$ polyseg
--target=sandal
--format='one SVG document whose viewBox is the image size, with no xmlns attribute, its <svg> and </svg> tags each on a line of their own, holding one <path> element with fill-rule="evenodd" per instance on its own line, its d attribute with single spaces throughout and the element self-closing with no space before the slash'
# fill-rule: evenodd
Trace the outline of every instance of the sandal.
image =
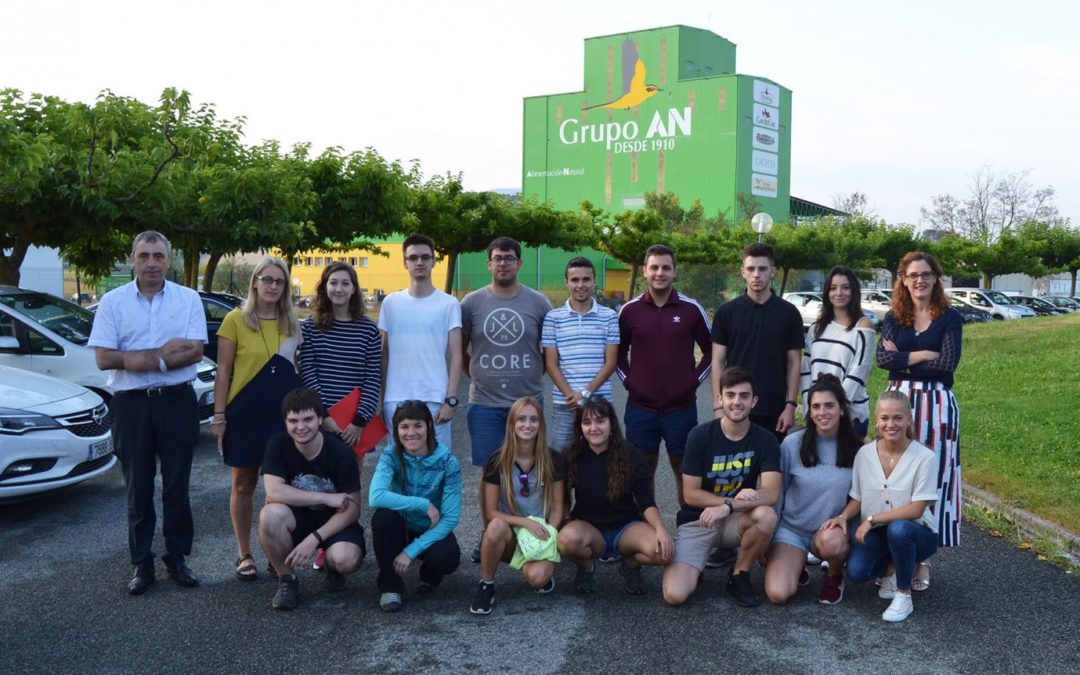
<svg viewBox="0 0 1080 675">
<path fill-rule="evenodd" d="M 254 581 L 257 577 L 257 569 L 252 554 L 247 554 L 237 559 L 235 566 L 235 574 L 237 578 L 243 581 Z"/>
<path fill-rule="evenodd" d="M 916 591 L 925 591 L 930 587 L 931 583 L 930 576 L 931 564 L 925 561 L 916 563 L 916 575 L 912 581 L 912 589 Z M 917 575 L 920 568 L 925 568 L 926 572 L 925 578 L 921 578 Z"/>
</svg>

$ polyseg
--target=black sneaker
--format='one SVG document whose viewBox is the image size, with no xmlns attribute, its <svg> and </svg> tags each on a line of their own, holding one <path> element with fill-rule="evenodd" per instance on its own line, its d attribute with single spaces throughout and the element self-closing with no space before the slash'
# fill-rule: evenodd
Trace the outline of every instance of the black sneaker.
<svg viewBox="0 0 1080 675">
<path fill-rule="evenodd" d="M 594 588 L 594 583 L 595 565 L 592 565 L 588 571 L 583 570 L 579 567 L 577 569 L 573 583 L 573 589 L 575 593 L 584 595 L 591 594 Z"/>
<path fill-rule="evenodd" d="M 481 581 L 478 589 L 472 601 L 470 608 L 471 614 L 484 615 L 492 612 L 495 602 L 495 584 Z"/>
<path fill-rule="evenodd" d="M 757 607 L 760 603 L 760 599 L 758 595 L 754 593 L 750 580 L 750 576 L 748 572 L 741 572 L 737 574 L 729 574 L 726 586 L 727 592 L 734 597 L 737 604 L 743 607 Z"/>
<path fill-rule="evenodd" d="M 620 566 L 620 573 L 623 577 L 625 581 L 625 590 L 628 595 L 643 595 L 646 591 L 645 585 L 640 567 L 635 568 L 628 565 L 624 559 Z"/>
<path fill-rule="evenodd" d="M 277 590 L 272 600 L 272 608 L 280 610 L 291 610 L 295 608 L 297 604 L 298 589 L 299 581 L 297 575 L 293 574 L 279 577 Z"/>
<path fill-rule="evenodd" d="M 328 592 L 334 593 L 342 591 L 346 588 L 346 579 L 344 575 L 327 566 L 325 569 L 324 589 Z"/>
<path fill-rule="evenodd" d="M 720 568 L 735 560 L 737 556 L 737 549 L 719 548 L 715 548 L 709 555 L 706 562 L 705 567 L 709 569 L 715 569 Z"/>
<path fill-rule="evenodd" d="M 477 564 L 481 562 L 481 547 L 478 543 L 473 550 L 470 557 L 471 562 Z"/>
</svg>

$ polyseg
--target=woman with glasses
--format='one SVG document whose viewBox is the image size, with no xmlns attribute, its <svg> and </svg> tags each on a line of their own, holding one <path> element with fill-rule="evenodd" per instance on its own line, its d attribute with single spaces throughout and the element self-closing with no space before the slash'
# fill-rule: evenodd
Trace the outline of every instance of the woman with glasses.
<svg viewBox="0 0 1080 675">
<path fill-rule="evenodd" d="M 539 402 L 530 397 L 522 397 L 513 404 L 508 415 L 505 440 L 497 452 L 489 459 L 484 468 L 481 489 L 485 491 L 486 525 L 481 544 L 481 582 L 469 610 L 474 614 L 489 614 L 495 603 L 495 575 L 499 562 L 518 562 L 519 538 L 525 538 L 533 547 L 522 545 L 521 549 L 536 550 L 538 554 L 520 565 L 525 582 L 536 592 L 543 594 L 553 592 L 555 585 L 554 575 L 558 559 L 553 546 L 543 546 L 545 542 L 555 543 L 556 531 L 564 515 L 564 480 L 561 456 L 547 446 L 545 423 Z"/>
<path fill-rule="evenodd" d="M 624 437 L 612 404 L 601 397 L 592 397 L 581 404 L 576 413 L 572 440 L 565 453 L 567 479 L 574 496 L 571 519 L 560 531 L 557 541 L 559 552 L 578 566 L 573 586 L 577 594 L 588 594 L 593 591 L 595 562 L 598 557 L 615 557 L 616 552 L 622 555 L 620 570 L 627 594 L 640 595 L 646 591 L 641 569 L 642 565 L 666 565 L 672 560 L 675 542 L 666 529 L 654 499 L 651 474 L 641 453 Z"/>
<path fill-rule="evenodd" d="M 869 398 L 866 385 L 873 360 L 875 332 L 869 320 L 862 314 L 860 281 L 851 269 L 837 265 L 829 271 L 825 279 L 822 304 L 819 319 L 807 330 L 801 372 L 800 386 L 805 408 L 809 389 L 823 373 L 832 374 L 840 380 L 850 403 L 851 421 L 859 437 L 865 437 L 869 423 Z"/>
<path fill-rule="evenodd" d="M 218 364 L 214 391 L 215 401 L 214 415 L 210 424 L 225 464 L 232 468 L 230 499 L 230 514 L 238 549 L 235 574 L 239 580 L 252 581 L 258 576 L 250 544 L 253 518 L 253 497 L 266 444 L 270 437 L 285 430 L 284 421 L 278 411 L 285 394 L 300 386 L 294 360 L 299 341 L 298 329 L 289 295 L 290 284 L 287 266 L 280 258 L 269 257 L 263 259 L 253 272 L 244 304 L 226 314 L 218 331 Z"/>
<path fill-rule="evenodd" d="M 961 514 L 961 477 L 959 451 L 959 411 L 953 391 L 954 373 L 961 357 L 962 317 L 950 305 L 944 293 L 942 281 L 943 271 L 935 257 L 923 252 L 910 252 L 902 258 L 892 296 L 891 310 L 885 316 L 877 352 L 877 365 L 889 371 L 889 389 L 904 393 L 911 403 L 914 438 L 937 454 L 937 499 L 933 510 L 940 546 L 958 546 Z M 917 591 L 926 590 L 930 584 L 930 564 L 918 562 L 913 587 Z"/>
<path fill-rule="evenodd" d="M 404 577 L 414 560 L 421 559 L 417 594 L 429 595 L 438 587 L 445 575 L 454 572 L 460 564 L 460 548 L 453 532 L 460 518 L 461 504 L 461 473 L 459 463 L 445 446 L 437 442 L 432 415 L 426 403 L 418 400 L 406 400 L 396 408 L 392 421 L 393 444 L 385 448 L 379 458 L 369 489 L 369 505 L 374 510 L 371 523 L 373 545 L 379 569 L 377 583 L 380 593 L 380 608 L 387 612 L 400 611 L 403 607 L 405 588 Z"/>
</svg>

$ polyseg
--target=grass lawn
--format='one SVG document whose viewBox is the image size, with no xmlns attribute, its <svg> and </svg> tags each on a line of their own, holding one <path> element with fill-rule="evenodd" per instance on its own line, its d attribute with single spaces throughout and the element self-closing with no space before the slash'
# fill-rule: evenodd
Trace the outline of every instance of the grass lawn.
<svg viewBox="0 0 1080 675">
<path fill-rule="evenodd" d="M 964 326 L 963 354 L 956 373 L 955 392 L 960 410 L 960 448 L 963 479 L 1073 532 L 1080 533 L 1080 312 L 1056 317 L 1044 317 Z M 874 367 L 869 388 L 873 402 L 886 385 L 885 372 Z"/>
</svg>

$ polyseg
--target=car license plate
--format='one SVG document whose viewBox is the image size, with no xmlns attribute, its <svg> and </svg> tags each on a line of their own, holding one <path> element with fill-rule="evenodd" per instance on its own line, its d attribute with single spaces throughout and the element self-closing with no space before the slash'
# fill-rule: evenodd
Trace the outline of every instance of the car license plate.
<svg viewBox="0 0 1080 675">
<path fill-rule="evenodd" d="M 111 436 L 109 438 L 89 445 L 88 461 L 94 460 L 110 453 L 113 451 L 113 444 Z"/>
<path fill-rule="evenodd" d="M 215 400 L 215 392 L 212 390 L 205 393 L 203 397 L 204 401 L 201 405 L 210 405 L 214 404 Z"/>
</svg>

